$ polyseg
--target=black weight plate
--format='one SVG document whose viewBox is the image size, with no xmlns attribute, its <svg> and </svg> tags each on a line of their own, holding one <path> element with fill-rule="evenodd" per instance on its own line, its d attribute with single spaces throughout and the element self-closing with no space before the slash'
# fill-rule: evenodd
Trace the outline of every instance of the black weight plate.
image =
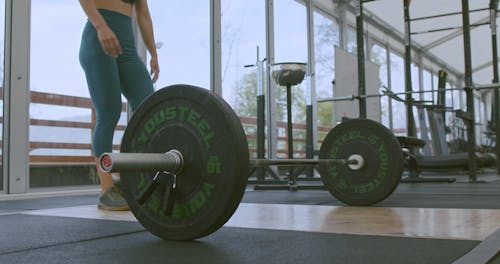
<svg viewBox="0 0 500 264">
<path fill-rule="evenodd" d="M 137 197 L 154 176 L 155 172 L 146 171 L 138 173 L 130 172 L 121 174 L 124 195 L 134 215 L 145 228 L 158 237 L 169 240 L 190 240 L 205 236 L 219 229 L 232 215 L 241 201 L 247 182 L 247 173 L 249 165 L 249 153 L 246 137 L 238 117 L 227 103 L 220 97 L 204 89 L 187 85 L 173 85 L 160 90 L 144 101 L 129 122 L 122 140 L 121 153 L 163 153 L 172 149 L 180 150 L 184 158 L 184 164 L 182 170 L 176 177 L 173 212 L 168 217 L 161 211 L 165 188 L 157 188 L 142 206 L 136 202 Z"/>
<path fill-rule="evenodd" d="M 379 123 L 366 119 L 350 119 L 334 127 L 325 138 L 320 149 L 319 159 L 347 159 L 354 154 L 362 156 L 364 160 L 364 165 L 361 169 L 353 170 L 347 165 L 338 164 L 329 166 L 322 164 L 319 167 L 321 178 L 325 186 L 333 196 L 342 202 L 351 205 L 370 205 L 381 201 L 391 194 L 399 183 L 403 170 L 403 154 L 399 142 L 390 130 Z"/>
</svg>

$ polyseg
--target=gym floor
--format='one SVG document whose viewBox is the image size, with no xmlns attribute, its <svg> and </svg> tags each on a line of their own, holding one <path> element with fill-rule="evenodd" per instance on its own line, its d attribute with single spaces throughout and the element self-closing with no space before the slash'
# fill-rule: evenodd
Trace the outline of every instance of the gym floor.
<svg viewBox="0 0 500 264">
<path fill-rule="evenodd" d="M 393 194 L 373 207 L 347 207 L 335 200 L 328 192 L 320 190 L 278 191 L 255 191 L 250 184 L 238 209 L 225 226 L 210 236 L 190 242 L 178 242 L 164 241 L 152 235 L 138 223 L 130 212 L 109 212 L 97 210 L 96 204 L 98 193 L 97 186 L 35 190 L 25 195 L 0 196 L 0 263 L 348 263 L 500 263 L 500 178 L 492 171 L 478 173 L 479 183 L 469 183 L 465 173 L 447 174 L 438 173 L 423 175 L 427 177 L 453 177 L 458 180 L 454 183 L 401 183 Z"/>
</svg>

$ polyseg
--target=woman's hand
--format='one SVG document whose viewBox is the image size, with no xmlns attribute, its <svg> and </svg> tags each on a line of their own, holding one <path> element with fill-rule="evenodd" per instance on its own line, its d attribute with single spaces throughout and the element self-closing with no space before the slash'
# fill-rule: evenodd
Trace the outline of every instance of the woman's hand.
<svg viewBox="0 0 500 264">
<path fill-rule="evenodd" d="M 116 36 L 112 30 L 106 25 L 98 28 L 97 29 L 98 38 L 105 53 L 114 57 L 118 57 L 122 52 L 121 46 Z"/>
<path fill-rule="evenodd" d="M 159 68 L 158 60 L 157 56 L 152 56 L 150 62 L 150 72 L 152 76 L 152 81 L 154 84 L 157 80 L 159 76 L 160 69 Z"/>
</svg>

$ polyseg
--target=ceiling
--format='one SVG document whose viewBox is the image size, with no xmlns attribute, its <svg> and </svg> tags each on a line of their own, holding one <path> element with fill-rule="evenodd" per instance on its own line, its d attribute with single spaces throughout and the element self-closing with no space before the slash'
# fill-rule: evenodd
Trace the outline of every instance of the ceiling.
<svg viewBox="0 0 500 264">
<path fill-rule="evenodd" d="M 464 60 L 464 50 L 462 28 L 462 0 L 412 0 L 410 6 L 410 16 L 412 19 L 450 13 L 461 12 L 459 14 L 422 20 L 416 20 L 411 22 L 411 30 L 413 33 L 426 32 L 412 35 L 412 41 L 419 44 L 426 51 L 431 53 L 453 67 L 454 67 L 456 72 L 465 73 Z M 475 27 L 471 27 L 471 57 L 473 73 L 473 82 L 476 84 L 487 84 L 491 83 L 493 78 L 492 55 L 492 33 L 490 24 Z M 364 4 L 364 9 L 376 16 L 402 33 L 404 33 L 404 25 L 403 0 L 378 0 L 376 1 L 368 2 Z M 470 24 L 489 23 L 490 19 L 490 14 L 489 10 L 469 12 Z M 469 10 L 485 9 L 489 8 L 490 0 L 469 0 Z M 435 32 L 429 32 L 427 31 L 444 28 L 455 28 L 450 30 Z M 500 22 L 497 15 L 496 22 Z"/>
</svg>

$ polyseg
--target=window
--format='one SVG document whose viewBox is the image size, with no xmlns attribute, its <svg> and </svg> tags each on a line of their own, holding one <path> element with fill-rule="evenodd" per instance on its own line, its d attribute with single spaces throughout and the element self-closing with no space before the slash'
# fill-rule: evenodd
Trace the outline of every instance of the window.
<svg viewBox="0 0 500 264">
<path fill-rule="evenodd" d="M 50 186 L 63 184 L 90 184 L 97 183 L 97 179 L 88 173 L 67 173 L 79 164 L 93 161 L 91 150 L 92 112 L 86 81 L 78 59 L 82 28 L 86 22 L 86 17 L 79 5 L 69 1 L 61 0 L 46 1 L 42 0 L 33 0 L 31 10 L 31 21 L 30 88 L 31 92 L 30 115 L 30 165 L 43 164 L 37 168 L 50 169 L 49 164 L 70 164 L 60 169 L 42 173 L 43 170 L 31 170 L 30 181 L 31 187 Z M 114 141 L 119 143 L 121 137 L 117 136 Z M 56 177 L 64 177 L 64 181 L 58 181 Z M 64 35 L 64 42 L 60 37 Z M 46 16 L 50 13 L 55 15 Z"/>
<path fill-rule="evenodd" d="M 337 22 L 331 18 L 326 17 L 316 11 L 314 15 L 315 65 L 316 91 L 318 99 L 333 97 L 333 81 L 335 78 L 335 67 L 334 46 L 339 46 L 339 27 Z M 334 127 L 333 120 L 334 115 L 333 111 L 334 107 L 332 102 L 326 102 L 318 104 L 318 113 L 319 125 L 321 126 Z"/>
<path fill-rule="evenodd" d="M 278 0 L 274 2 L 275 20 L 275 63 L 292 62 L 307 63 L 308 50 L 307 47 L 307 30 L 306 7 L 294 1 L 284 0 Z M 292 112 L 293 122 L 305 123 L 305 89 L 306 85 L 303 81 L 302 83 L 292 88 Z M 285 87 L 278 87 L 277 98 L 278 102 L 278 120 L 286 121 L 286 91 Z"/>
<path fill-rule="evenodd" d="M 357 54 L 357 34 L 355 29 L 351 27 L 348 27 L 347 30 L 347 37 L 346 35 L 347 42 L 347 46 L 346 48 L 348 52 L 355 54 Z"/>
<path fill-rule="evenodd" d="M 265 5 L 264 1 L 250 1 L 224 0 L 221 2 L 222 10 L 222 73 L 222 89 L 225 100 L 229 102 L 239 115 L 249 117 L 256 117 L 257 87 L 257 60 L 262 61 L 266 58 L 265 9 Z M 264 80 L 265 76 L 264 69 L 259 73 Z M 254 65 L 250 67 L 245 67 L 245 65 Z M 257 59 L 257 51 L 260 55 Z"/>
<path fill-rule="evenodd" d="M 386 89 L 383 87 L 388 87 L 387 59 L 387 49 L 379 45 L 376 44 L 372 46 L 371 55 L 371 61 L 379 65 L 379 71 L 380 89 Z M 389 105 L 389 100 L 390 100 L 388 96 L 383 96 L 380 98 L 381 106 L 381 123 L 387 127 L 391 126 L 389 121 L 392 116 L 390 112 Z"/>
<path fill-rule="evenodd" d="M 292 62 L 307 63 L 308 61 L 306 7 L 296 1 L 284 0 L 274 0 L 275 46 L 275 63 Z M 300 84 L 292 87 L 291 94 L 292 122 L 295 124 L 299 123 L 304 124 L 306 119 L 306 95 L 306 86 L 306 80 Z M 277 101 L 277 120 L 286 121 L 287 117 L 286 87 L 277 87 L 277 91 L 276 95 Z M 294 133 L 294 140 L 299 139 L 305 139 L 305 131 L 301 130 Z M 295 152 L 305 149 L 304 144 L 295 144 L 294 147 Z M 279 126 L 278 135 L 285 135 L 286 128 Z M 283 142 L 279 142 L 278 147 Z"/>
<path fill-rule="evenodd" d="M 180 1 L 151 0 L 147 2 L 149 4 L 158 51 L 158 55 L 160 66 L 160 75 L 159 79 L 155 85 L 155 89 L 159 89 L 168 85 L 182 83 L 198 86 L 208 89 L 210 88 L 210 8 L 209 1 L 188 0 Z"/>
<path fill-rule="evenodd" d="M 391 77 L 391 90 L 396 93 L 403 92 L 405 91 L 404 68 L 404 61 L 402 57 L 391 52 L 390 57 L 391 65 L 390 63 Z M 404 103 L 393 100 L 392 103 L 393 123 L 393 130 L 395 134 L 402 135 L 406 135 L 407 122 L 406 117 L 406 107 Z"/>
<path fill-rule="evenodd" d="M 432 77 L 430 72 L 424 69 L 423 72 L 423 90 L 426 91 L 432 91 L 433 87 L 432 86 Z M 432 96 L 432 92 L 426 92 L 422 94 L 422 99 L 426 101 L 432 101 L 433 97 Z"/>
</svg>

